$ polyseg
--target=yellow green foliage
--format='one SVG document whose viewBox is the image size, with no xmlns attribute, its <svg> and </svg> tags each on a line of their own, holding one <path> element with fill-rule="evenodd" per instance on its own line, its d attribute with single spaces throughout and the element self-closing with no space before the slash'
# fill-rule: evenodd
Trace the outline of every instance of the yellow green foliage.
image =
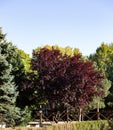
<svg viewBox="0 0 113 130">
<path fill-rule="evenodd" d="M 27 54 L 22 50 L 19 49 L 17 50 L 21 58 L 22 62 L 23 63 L 25 72 L 28 73 L 26 72 L 31 72 L 31 68 L 30 70 L 31 67 L 30 62 L 31 64 L 31 60 L 29 54 Z"/>
<path fill-rule="evenodd" d="M 65 48 L 61 47 L 57 46 L 59 45 L 52 46 L 48 45 L 44 45 L 46 46 L 36 48 L 34 51 L 35 53 L 39 52 L 41 48 L 45 48 L 50 50 L 54 49 L 55 50 L 61 50 L 59 51 L 63 54 L 61 55 L 65 55 L 72 56 L 77 54 L 81 54 L 81 53 L 78 48 L 74 48 L 74 49 L 68 46 L 64 47 Z"/>
</svg>

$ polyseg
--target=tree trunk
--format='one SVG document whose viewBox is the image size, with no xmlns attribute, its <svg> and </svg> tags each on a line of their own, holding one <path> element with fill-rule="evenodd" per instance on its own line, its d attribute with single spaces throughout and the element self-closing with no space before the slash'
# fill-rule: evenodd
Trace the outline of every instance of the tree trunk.
<svg viewBox="0 0 113 130">
<path fill-rule="evenodd" d="M 101 119 L 100 118 L 99 106 L 99 103 L 97 103 L 97 120 Z"/>
<path fill-rule="evenodd" d="M 83 121 L 82 120 L 82 108 L 79 108 L 79 122 Z"/>
</svg>

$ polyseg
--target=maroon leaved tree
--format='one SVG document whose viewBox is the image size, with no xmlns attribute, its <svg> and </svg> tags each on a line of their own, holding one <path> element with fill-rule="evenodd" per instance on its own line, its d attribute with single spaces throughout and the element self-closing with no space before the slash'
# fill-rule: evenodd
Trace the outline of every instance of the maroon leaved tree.
<svg viewBox="0 0 113 130">
<path fill-rule="evenodd" d="M 103 93 L 103 88 L 104 86 L 102 82 L 104 78 L 103 74 L 99 71 L 95 69 L 92 62 L 88 61 L 84 62 L 85 61 L 81 60 L 81 56 L 78 56 L 76 55 L 71 58 L 70 59 L 70 65 L 67 69 L 66 76 L 69 82 L 70 87 L 67 93 L 68 93 L 67 96 L 69 97 L 65 97 L 64 96 L 65 100 L 63 98 L 63 101 L 67 100 L 67 103 L 71 104 L 71 105 L 76 107 L 79 108 L 83 108 L 89 104 L 93 99 L 94 96 L 101 96 Z"/>
<path fill-rule="evenodd" d="M 104 78 L 104 76 L 101 71 L 95 69 L 94 65 L 93 67 L 93 62 L 89 61 L 83 61 L 81 55 L 75 55 L 72 57 L 70 57 L 66 55 L 62 55 L 59 50 L 42 48 L 39 52 L 35 52 L 33 53 L 32 66 L 33 70 L 38 71 L 39 75 L 39 76 L 35 81 L 35 82 L 38 86 L 38 90 L 40 94 L 42 100 L 46 99 L 51 107 L 52 108 L 54 108 L 58 106 L 58 105 L 62 105 L 68 107 L 74 107 L 78 109 L 82 109 L 84 108 L 93 100 L 94 96 L 101 96 L 103 92 L 103 88 L 104 86 L 102 82 Z"/>
</svg>

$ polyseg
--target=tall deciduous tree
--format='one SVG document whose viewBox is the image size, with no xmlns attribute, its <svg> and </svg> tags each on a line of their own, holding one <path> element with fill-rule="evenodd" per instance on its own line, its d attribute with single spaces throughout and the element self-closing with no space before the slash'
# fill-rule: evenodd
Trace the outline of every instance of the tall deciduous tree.
<svg viewBox="0 0 113 130">
<path fill-rule="evenodd" d="M 39 75 L 39 77 L 35 80 L 35 84 L 37 84 L 37 90 L 35 91 L 39 91 L 39 94 L 42 99 L 42 100 L 46 100 L 48 101 L 51 108 L 57 107 L 59 105 L 63 105 L 67 107 L 72 106 L 76 108 L 83 108 L 89 104 L 93 99 L 94 96 L 101 96 L 103 92 L 103 88 L 104 86 L 102 82 L 104 78 L 104 77 L 101 71 L 96 70 L 94 66 L 93 67 L 93 62 L 87 61 L 82 60 L 82 58 L 80 54 L 71 56 L 71 57 L 67 55 L 63 55 L 60 51 L 53 48 L 51 50 L 46 48 L 43 48 L 39 51 L 34 51 L 33 56 L 32 62 L 32 66 L 33 70 L 37 71 Z"/>
<path fill-rule="evenodd" d="M 13 73 L 15 76 L 15 81 L 18 86 L 18 90 L 19 94 L 17 98 L 17 106 L 21 107 L 19 108 L 23 108 L 28 105 L 29 105 L 29 100 L 28 100 L 30 95 L 28 95 L 28 91 L 25 95 L 24 90 L 23 88 L 28 87 L 30 86 L 32 81 L 31 81 L 30 77 L 31 78 L 29 74 L 32 72 L 30 65 L 31 65 L 31 60 L 29 54 L 26 54 L 23 50 L 17 49 L 18 60 L 20 64 L 17 64 L 18 71 L 15 70 Z M 26 96 L 27 94 L 27 98 Z"/>
<path fill-rule="evenodd" d="M 108 80 L 105 85 L 106 89 L 106 99 L 105 97 L 106 104 L 107 106 L 111 106 L 112 108 L 113 104 L 113 99 L 112 101 L 113 97 L 113 70 L 112 72 L 113 68 L 113 63 L 112 65 L 113 61 L 113 44 L 108 44 L 110 45 L 103 43 L 102 43 L 100 47 L 97 48 L 96 53 L 95 53 L 91 55 L 90 55 L 89 59 L 90 59 L 95 62 L 98 68 L 103 71 L 103 72 L 107 78 Z M 109 92 L 109 87 L 110 89 L 110 95 Z M 111 85 L 110 87 L 110 83 L 111 81 Z"/>
</svg>

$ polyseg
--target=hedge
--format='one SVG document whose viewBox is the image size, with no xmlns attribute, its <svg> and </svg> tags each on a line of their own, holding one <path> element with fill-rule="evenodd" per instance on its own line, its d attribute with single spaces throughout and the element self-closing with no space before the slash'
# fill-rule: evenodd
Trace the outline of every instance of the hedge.
<svg viewBox="0 0 113 130">
<path fill-rule="evenodd" d="M 12 128 L 12 130 L 113 130 L 113 121 L 110 121 L 101 120 L 97 121 L 89 121 L 75 122 L 68 122 L 67 124 L 67 122 L 59 124 L 57 123 L 58 124 L 53 124 L 50 126 L 45 126 L 40 128 L 32 127 L 26 128 L 28 127 L 20 127 Z"/>
</svg>

